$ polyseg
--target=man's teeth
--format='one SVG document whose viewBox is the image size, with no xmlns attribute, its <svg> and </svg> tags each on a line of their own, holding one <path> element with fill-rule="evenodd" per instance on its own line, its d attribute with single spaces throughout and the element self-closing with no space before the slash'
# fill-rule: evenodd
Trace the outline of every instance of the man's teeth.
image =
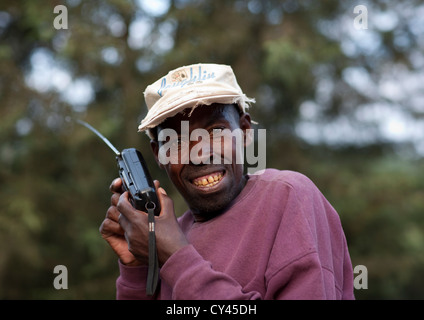
<svg viewBox="0 0 424 320">
<path fill-rule="evenodd" d="M 214 174 L 207 177 L 205 177 L 201 179 L 196 179 L 192 182 L 197 186 L 202 187 L 210 187 L 216 185 L 222 178 L 222 174 L 220 173 L 218 174 Z"/>
</svg>

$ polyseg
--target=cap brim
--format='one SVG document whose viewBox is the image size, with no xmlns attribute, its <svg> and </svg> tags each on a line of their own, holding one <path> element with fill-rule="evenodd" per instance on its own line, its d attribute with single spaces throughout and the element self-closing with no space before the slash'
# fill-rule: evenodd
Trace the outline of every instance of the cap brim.
<svg viewBox="0 0 424 320">
<path fill-rule="evenodd" d="M 214 103 L 225 104 L 232 104 L 237 103 L 240 107 L 242 111 L 245 111 L 246 102 L 254 102 L 254 100 L 248 98 L 243 95 L 237 94 L 229 94 L 225 95 L 217 95 L 201 97 L 198 97 L 184 101 L 183 103 L 168 107 L 162 108 L 153 106 L 142 122 L 138 127 L 138 131 L 141 132 L 146 130 L 157 126 L 167 119 L 172 117 L 186 109 L 191 109 L 191 113 L 196 107 L 203 105 L 210 105 Z"/>
</svg>

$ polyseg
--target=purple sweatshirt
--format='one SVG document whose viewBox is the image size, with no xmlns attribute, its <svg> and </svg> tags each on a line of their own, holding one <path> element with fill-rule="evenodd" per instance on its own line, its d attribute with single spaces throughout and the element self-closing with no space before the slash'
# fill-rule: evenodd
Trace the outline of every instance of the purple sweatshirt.
<svg viewBox="0 0 424 320">
<path fill-rule="evenodd" d="M 156 294 L 152 297 L 146 296 L 145 289 L 147 266 L 129 267 L 119 263 L 120 275 L 117 281 L 117 299 L 232 299 L 236 300 L 253 299 L 354 299 L 353 288 L 353 271 L 344 233 L 337 213 L 313 183 L 305 176 L 297 172 L 266 169 L 263 174 L 250 176 L 245 187 L 225 213 L 207 222 L 195 223 L 190 210 L 180 217 L 179 222 L 190 244 L 174 253 L 160 269 L 160 282 Z"/>
</svg>

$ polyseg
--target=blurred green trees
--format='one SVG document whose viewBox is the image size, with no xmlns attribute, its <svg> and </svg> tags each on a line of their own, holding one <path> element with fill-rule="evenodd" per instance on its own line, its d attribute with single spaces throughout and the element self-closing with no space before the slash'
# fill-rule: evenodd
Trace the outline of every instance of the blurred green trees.
<svg viewBox="0 0 424 320">
<path fill-rule="evenodd" d="M 424 266 L 424 162 L 423 84 L 424 6 L 418 1 L 399 3 L 389 0 L 372 2 L 305 1 L 183 0 L 133 1 L 125 0 L 92 1 L 22 1 L 4 0 L 0 5 L 0 204 L 0 299 L 113 299 L 117 274 L 117 259 L 97 231 L 109 205 L 109 183 L 118 175 L 113 153 L 91 132 L 66 119 L 83 118 L 108 137 L 117 148 L 134 147 L 142 150 L 152 172 L 173 198 L 178 215 L 185 211 L 185 204 L 153 161 L 147 136 L 137 133 L 137 125 L 146 112 L 143 97 L 143 89 L 173 68 L 199 62 L 225 63 L 232 66 L 245 93 L 258 101 L 251 109 L 252 118 L 259 122 L 259 128 L 267 128 L 267 167 L 301 171 L 312 179 L 340 214 L 349 244 L 353 265 L 365 265 L 368 270 L 368 289 L 354 292 L 358 299 L 424 298 L 422 270 Z M 69 290 L 55 290 L 53 268 L 59 264 L 68 266 Z M 359 4 L 368 7 L 368 30 L 357 30 L 353 27 L 354 7 Z M 68 29 L 55 30 L 53 9 L 61 3 L 68 9 Z"/>
</svg>

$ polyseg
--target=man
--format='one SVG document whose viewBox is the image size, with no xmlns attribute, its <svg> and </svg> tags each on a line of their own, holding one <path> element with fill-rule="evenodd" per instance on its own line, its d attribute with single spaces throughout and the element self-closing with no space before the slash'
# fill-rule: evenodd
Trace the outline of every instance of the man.
<svg viewBox="0 0 424 320">
<path fill-rule="evenodd" d="M 216 64 L 197 64 L 176 69 L 146 88 L 145 99 L 149 112 L 139 127 L 139 131 L 146 131 L 151 139 L 151 147 L 159 166 L 163 168 L 190 208 L 177 220 L 174 213 L 173 202 L 155 180 L 162 211 L 155 221 L 156 242 L 160 269 L 159 287 L 153 296 L 146 296 L 146 281 L 148 269 L 148 239 L 147 214 L 132 207 L 119 179 L 114 180 L 111 187 L 113 193 L 107 215 L 100 228 L 101 233 L 119 257 L 120 276 L 117 280 L 117 299 L 353 299 L 353 273 L 345 237 L 337 213 L 311 181 L 300 173 L 270 169 L 251 175 L 244 174 L 243 163 L 236 161 L 237 153 L 249 143 L 250 116 L 245 109 L 254 101 L 243 94 L 230 67 Z M 246 137 L 241 143 L 232 135 L 226 143 L 222 143 L 226 134 L 238 131 Z M 195 135 L 199 130 L 209 135 Z"/>
</svg>

